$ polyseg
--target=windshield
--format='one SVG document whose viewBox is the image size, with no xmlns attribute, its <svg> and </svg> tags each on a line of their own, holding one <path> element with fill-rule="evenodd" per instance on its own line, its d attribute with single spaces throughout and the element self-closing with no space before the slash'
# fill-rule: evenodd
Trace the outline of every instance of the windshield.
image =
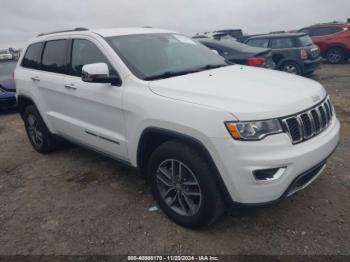
<svg viewBox="0 0 350 262">
<path fill-rule="evenodd" d="M 199 43 L 183 35 L 177 34 L 145 34 L 141 35 L 130 35 L 111 37 L 105 39 L 117 53 L 130 70 L 139 78 L 145 80 L 153 80 L 191 73 L 210 69 L 228 65 L 223 58 L 216 54 L 206 47 Z"/>
<path fill-rule="evenodd" d="M 301 46 L 308 46 L 313 44 L 313 42 L 311 38 L 307 35 L 299 37 L 299 40 L 301 44 Z"/>
</svg>

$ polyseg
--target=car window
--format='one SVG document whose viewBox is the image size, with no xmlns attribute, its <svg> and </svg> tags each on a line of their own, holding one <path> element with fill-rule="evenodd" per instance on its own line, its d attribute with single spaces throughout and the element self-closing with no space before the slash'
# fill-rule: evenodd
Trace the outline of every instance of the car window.
<svg viewBox="0 0 350 262">
<path fill-rule="evenodd" d="M 267 48 L 269 43 L 269 39 L 249 39 L 247 42 L 248 45 L 256 47 L 260 47 Z"/>
<path fill-rule="evenodd" d="M 170 74 L 203 70 L 209 66 L 226 66 L 228 65 L 223 58 L 211 51 L 206 47 L 199 43 L 183 35 L 177 34 L 157 33 L 155 34 L 148 34 L 132 35 L 118 36 L 107 38 L 107 41 L 127 66 L 138 78 L 147 80 L 152 79 L 157 79 L 157 76 L 162 77 L 163 74 Z"/>
<path fill-rule="evenodd" d="M 88 40 L 82 39 L 73 40 L 71 57 L 70 74 L 76 76 L 81 76 L 82 68 L 85 65 L 95 63 L 105 63 L 108 65 L 111 75 L 116 74 L 115 70 L 113 68 L 106 57 L 104 55 L 95 44 Z"/>
<path fill-rule="evenodd" d="M 270 40 L 271 42 L 270 47 L 274 49 L 292 48 L 293 46 L 293 42 L 292 38 L 284 37 L 282 38 L 275 38 Z"/>
<path fill-rule="evenodd" d="M 21 64 L 24 67 L 34 69 L 40 69 L 41 67 L 41 56 L 44 43 L 42 42 L 39 43 L 31 44 L 28 48 L 24 57 Z"/>
<path fill-rule="evenodd" d="M 54 41 L 50 41 L 46 42 L 43 53 L 42 60 L 42 70 L 57 73 L 66 73 L 67 66 L 66 63 L 66 56 L 67 40 L 52 40 Z"/>
<path fill-rule="evenodd" d="M 319 28 L 315 28 L 311 29 L 310 35 L 313 36 L 321 36 L 330 35 L 341 31 L 343 30 L 339 27 L 323 27 Z"/>
<path fill-rule="evenodd" d="M 301 36 L 297 38 L 298 40 L 298 42 L 299 46 L 303 47 L 313 45 L 313 42 L 311 38 L 309 37 L 311 36 L 305 35 L 303 36 Z"/>
</svg>

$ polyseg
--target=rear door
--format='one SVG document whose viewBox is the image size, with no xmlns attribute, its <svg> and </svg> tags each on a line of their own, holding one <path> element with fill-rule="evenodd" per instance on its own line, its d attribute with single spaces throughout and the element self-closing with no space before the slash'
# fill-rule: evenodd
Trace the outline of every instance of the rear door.
<svg viewBox="0 0 350 262">
<path fill-rule="evenodd" d="M 63 120 L 63 130 L 64 134 L 97 150 L 113 156 L 127 161 L 127 151 L 125 133 L 125 126 L 122 105 L 123 86 L 114 86 L 110 84 L 98 83 L 91 83 L 83 82 L 81 78 L 82 67 L 87 64 L 98 63 L 105 63 L 109 66 L 110 75 L 118 75 L 117 71 L 107 57 L 106 53 L 102 45 L 94 39 L 87 36 L 71 38 L 69 48 L 69 59 L 68 74 L 64 80 L 64 85 L 65 92 L 69 93 L 69 97 L 64 103 L 67 118 Z"/>
<path fill-rule="evenodd" d="M 69 113 L 64 105 L 69 98 L 69 94 L 63 89 L 64 78 L 67 71 L 67 58 L 68 38 L 55 38 L 46 41 L 43 48 L 40 71 L 33 75 L 33 81 L 35 84 L 38 91 L 37 97 L 40 97 L 40 100 L 44 108 L 45 116 L 49 123 L 51 131 L 60 133 L 61 129 L 60 123 L 57 120 L 58 115 L 66 117 Z"/>
<path fill-rule="evenodd" d="M 269 47 L 272 49 L 273 55 L 273 59 L 277 66 L 278 68 L 284 61 L 288 60 L 293 61 L 300 63 L 300 48 L 295 46 L 294 43 L 293 38 L 289 37 L 276 37 L 270 39 Z"/>
</svg>

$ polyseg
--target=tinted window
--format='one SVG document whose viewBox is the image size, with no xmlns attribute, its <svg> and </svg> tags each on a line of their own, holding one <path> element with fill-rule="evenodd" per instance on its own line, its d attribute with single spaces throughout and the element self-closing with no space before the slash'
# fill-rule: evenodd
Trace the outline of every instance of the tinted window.
<svg viewBox="0 0 350 262">
<path fill-rule="evenodd" d="M 42 70 L 58 73 L 66 73 L 66 45 L 67 41 L 65 40 L 53 40 L 55 41 L 51 41 L 47 42 L 44 48 L 43 56 L 42 61 Z"/>
<path fill-rule="evenodd" d="M 284 37 L 285 38 L 277 38 L 271 39 L 271 48 L 275 49 L 292 48 L 293 46 L 293 42 L 292 38 L 288 38 Z"/>
<path fill-rule="evenodd" d="M 41 56 L 43 45 L 43 43 L 34 43 L 36 44 L 31 44 L 28 48 L 24 57 L 21 65 L 24 67 L 35 69 L 40 69 L 41 65 Z"/>
<path fill-rule="evenodd" d="M 81 76 L 82 68 L 84 65 L 94 63 L 105 63 L 108 65 L 111 75 L 116 74 L 114 70 L 107 59 L 95 44 L 87 40 L 82 39 L 78 39 L 73 41 L 71 60 L 70 74 L 76 76 Z"/>
<path fill-rule="evenodd" d="M 304 36 L 298 37 L 299 46 L 305 47 L 303 46 L 309 46 L 313 44 L 313 42 L 311 38 L 309 37 L 311 36 L 306 35 Z"/>
<path fill-rule="evenodd" d="M 342 29 L 338 27 L 324 27 L 320 28 L 314 28 L 310 30 L 310 35 L 313 36 L 322 36 L 329 35 L 342 31 Z"/>
<path fill-rule="evenodd" d="M 267 48 L 268 46 L 269 40 L 267 39 L 249 39 L 247 42 L 247 44 L 251 46 L 260 47 Z"/>
</svg>

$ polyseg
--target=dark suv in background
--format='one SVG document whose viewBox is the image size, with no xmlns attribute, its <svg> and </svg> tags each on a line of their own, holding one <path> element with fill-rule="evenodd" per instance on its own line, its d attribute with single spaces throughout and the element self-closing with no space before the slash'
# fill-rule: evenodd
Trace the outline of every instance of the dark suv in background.
<svg viewBox="0 0 350 262">
<path fill-rule="evenodd" d="M 270 48 L 272 49 L 272 57 L 276 65 L 276 69 L 290 73 L 300 75 L 310 75 L 319 67 L 321 60 L 319 49 L 308 35 L 304 33 L 284 33 L 282 34 L 272 34 L 255 36 L 246 40 L 246 44 L 257 47 Z"/>
<path fill-rule="evenodd" d="M 350 24 L 344 23 L 328 23 L 326 24 L 319 24 L 301 29 L 299 32 L 307 33 L 312 38 L 313 42 L 319 46 L 321 54 L 330 63 L 334 64 L 341 63 L 350 58 Z"/>
</svg>

